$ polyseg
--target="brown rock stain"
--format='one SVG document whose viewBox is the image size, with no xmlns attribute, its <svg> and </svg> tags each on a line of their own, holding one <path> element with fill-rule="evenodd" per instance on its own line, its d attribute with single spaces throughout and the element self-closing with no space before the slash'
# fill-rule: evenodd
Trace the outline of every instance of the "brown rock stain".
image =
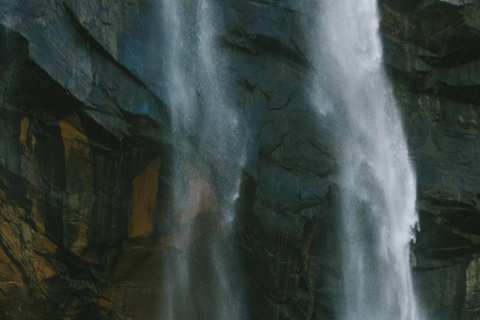
<svg viewBox="0 0 480 320">
<path fill-rule="evenodd" d="M 8 257 L 3 250 L 0 249 L 0 289 L 3 289 L 4 286 L 9 286 L 12 282 L 15 283 L 21 283 L 22 281 L 21 276 L 17 269 L 15 268 L 13 263 L 12 262 Z"/>
<path fill-rule="evenodd" d="M 83 255 L 79 258 L 84 261 L 92 264 L 96 263 L 98 254 L 98 248 L 91 248 L 83 253 Z"/>
<path fill-rule="evenodd" d="M 42 235 L 37 233 L 35 236 L 35 249 L 39 252 L 43 254 L 48 254 L 52 255 L 56 253 L 57 251 L 57 246 L 50 240 L 46 237 Z"/>
<path fill-rule="evenodd" d="M 4 190 L 5 186 L 1 183 L 0 184 L 0 199 L 5 201 L 6 199 L 7 201 L 7 195 L 5 189 Z"/>
<path fill-rule="evenodd" d="M 49 256 L 55 253 L 57 249 L 56 245 L 44 236 L 36 232 L 29 224 L 25 222 L 25 210 L 10 199 L 7 204 L 3 204 L 1 208 L 1 217 L 3 220 L 0 226 L 0 232 L 2 236 L 2 241 L 9 252 L 0 249 L 0 290 L 7 292 L 11 290 L 23 290 L 27 288 L 33 289 L 35 298 L 41 298 L 48 289 L 48 284 L 45 280 L 56 275 L 57 271 L 51 262 Z"/>
<path fill-rule="evenodd" d="M 73 243 L 70 248 L 72 252 L 79 256 L 83 253 L 84 249 L 88 246 L 88 240 L 87 236 L 88 226 L 86 225 L 86 221 L 82 224 L 78 225 L 77 232 L 77 234 Z"/>
<path fill-rule="evenodd" d="M 132 237 L 149 236 L 153 232 L 154 226 L 153 224 L 154 210 L 156 203 L 158 188 L 158 177 L 161 166 L 161 158 L 158 158 L 151 162 L 144 171 L 139 174 L 133 181 L 133 186 L 134 206 L 132 215 L 130 219 L 129 228 L 129 236 Z"/>
<path fill-rule="evenodd" d="M 465 309 L 472 309 L 472 310 L 476 309 L 476 305 L 478 300 L 478 296 L 480 295 L 480 255 L 476 254 L 474 259 L 470 262 L 466 269 L 466 286 Z"/>
<path fill-rule="evenodd" d="M 81 255 L 83 251 L 88 245 L 88 237 L 87 237 L 89 217 L 92 206 L 86 205 L 93 198 L 93 190 L 91 178 L 90 147 L 88 139 L 84 133 L 79 119 L 77 115 L 73 113 L 59 121 L 65 152 L 66 180 L 66 189 L 68 196 L 64 201 L 64 205 L 69 210 L 66 223 L 68 234 L 73 238 L 69 249 L 76 255 Z"/>
<path fill-rule="evenodd" d="M 214 193 L 210 185 L 201 170 L 201 165 L 197 164 L 197 166 L 187 165 L 186 171 L 184 179 L 188 182 L 189 189 L 187 199 L 177 218 L 177 223 L 180 224 L 187 222 L 199 215 L 208 212 L 219 212 L 220 208 L 216 201 Z"/>
<path fill-rule="evenodd" d="M 37 141 L 35 136 L 31 130 L 30 129 L 31 125 L 31 121 L 29 117 L 23 117 L 20 122 L 20 127 L 19 142 L 22 144 L 23 148 L 23 156 L 28 159 L 32 159 L 35 149 L 36 143 Z"/>
<path fill-rule="evenodd" d="M 124 248 L 120 257 L 117 263 L 116 262 L 115 268 L 110 276 L 113 281 L 120 281 L 127 275 L 132 271 L 134 271 L 136 265 L 143 259 L 147 252 L 138 248 Z"/>
<path fill-rule="evenodd" d="M 69 117 L 59 121 L 59 125 L 61 129 L 61 134 L 63 139 L 65 152 L 65 158 L 67 158 L 70 154 L 72 147 L 80 151 L 85 154 L 88 154 L 89 151 L 88 140 L 82 129 L 77 130 L 76 126 L 73 125 L 69 122 L 77 122 Z"/>
<path fill-rule="evenodd" d="M 36 279 L 38 281 L 42 281 L 56 275 L 56 271 L 52 267 L 47 259 L 41 256 L 36 255 L 38 256 L 33 256 L 31 259 L 33 267 L 34 267 Z"/>
<path fill-rule="evenodd" d="M 128 288 L 127 288 L 120 286 L 113 286 L 115 287 L 110 287 L 105 289 L 102 293 L 102 303 L 106 305 L 114 305 L 124 307 L 126 307 L 127 302 L 128 298 Z"/>
<path fill-rule="evenodd" d="M 27 117 L 23 117 L 21 121 L 20 128 L 20 135 L 19 139 L 21 143 L 25 146 L 27 141 L 27 137 L 29 124 L 29 118 Z"/>
<path fill-rule="evenodd" d="M 38 208 L 38 203 L 36 202 L 41 201 L 41 200 L 36 197 L 32 196 L 32 200 L 33 204 L 30 214 L 35 224 L 36 229 L 39 233 L 43 233 L 45 232 L 45 228 L 42 215 Z"/>
<path fill-rule="evenodd" d="M 20 240 L 21 236 L 19 233 L 19 230 L 21 233 L 21 228 L 20 224 L 23 223 L 17 220 L 19 220 L 15 215 L 24 215 L 24 211 L 10 206 L 5 206 L 7 207 L 2 208 L 2 216 L 6 218 L 0 225 L 0 233 L 2 234 L 2 238 L 4 242 L 8 246 L 8 250 L 17 254 L 21 255 L 24 250 L 22 250 L 22 245 Z"/>
<path fill-rule="evenodd" d="M 114 310 L 117 306 L 112 302 L 104 298 L 100 298 L 98 304 L 102 307 Z"/>
</svg>

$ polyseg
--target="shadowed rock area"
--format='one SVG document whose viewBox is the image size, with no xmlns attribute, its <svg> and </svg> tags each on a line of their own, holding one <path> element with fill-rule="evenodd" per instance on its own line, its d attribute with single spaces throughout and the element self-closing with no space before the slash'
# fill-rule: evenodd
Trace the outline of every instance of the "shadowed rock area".
<svg viewBox="0 0 480 320">
<path fill-rule="evenodd" d="M 309 101 L 312 66 L 307 55 L 309 41 L 305 30 L 314 17 L 309 14 L 313 1 L 219 1 L 225 26 L 217 40 L 218 49 L 229 58 L 234 105 L 249 124 L 247 140 L 248 151 L 234 232 L 226 235 L 219 213 L 221 207 L 219 179 L 209 164 L 208 152 L 197 149 L 193 138 L 174 146 L 164 73 L 165 63 L 157 28 L 155 0 L 81 1 L 7 1 L 0 2 L 0 314 L 2 319 L 158 319 L 158 304 L 165 298 L 164 265 L 181 259 L 192 266 L 195 290 L 187 301 L 181 301 L 184 319 L 209 319 L 209 295 L 212 290 L 212 268 L 204 258 L 208 242 L 232 240 L 240 253 L 241 277 L 232 281 L 244 287 L 250 319 L 335 319 L 334 310 L 344 303 L 339 251 L 344 242 L 338 235 L 338 165 L 335 161 L 339 146 L 331 132 L 330 118 L 317 115 Z M 480 150 L 478 105 L 480 84 L 480 6 L 474 1 L 382 1 L 380 5 L 384 57 L 391 80 L 390 86 L 402 108 L 411 156 L 417 173 L 420 227 L 411 257 L 417 296 L 429 319 L 468 320 L 480 317 Z M 172 154 L 184 154 L 197 161 L 185 165 L 183 172 L 186 203 L 179 218 L 172 215 Z M 196 228 L 183 240 L 182 233 L 193 221 Z M 196 2 L 184 0 L 181 4 L 188 10 Z M 230 249 L 219 254 L 229 257 Z"/>
</svg>

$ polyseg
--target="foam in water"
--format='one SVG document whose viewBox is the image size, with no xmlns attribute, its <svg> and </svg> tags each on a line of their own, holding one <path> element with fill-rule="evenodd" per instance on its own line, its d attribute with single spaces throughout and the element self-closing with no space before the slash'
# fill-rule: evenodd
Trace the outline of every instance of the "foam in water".
<svg viewBox="0 0 480 320">
<path fill-rule="evenodd" d="M 319 5 L 311 37 L 315 39 L 312 45 L 312 60 L 316 73 L 312 98 L 321 114 L 330 116 L 335 124 L 334 130 L 340 146 L 339 159 L 341 204 L 339 210 L 342 222 L 341 230 L 344 286 L 346 297 L 345 305 L 337 310 L 340 319 L 349 320 L 415 320 L 419 317 L 413 293 L 409 257 L 409 243 L 412 238 L 412 227 L 417 223 L 417 215 L 415 210 L 416 192 L 415 176 L 408 155 L 406 141 L 394 97 L 387 87 L 381 60 L 382 56 L 381 42 L 378 32 L 379 19 L 375 0 L 359 0 L 354 2 L 346 0 L 325 0 Z"/>
<path fill-rule="evenodd" d="M 164 58 L 165 89 L 168 93 L 167 102 L 172 109 L 173 143 L 179 150 L 174 156 L 175 173 L 173 186 L 174 192 L 173 200 L 177 226 L 173 226 L 182 233 L 172 239 L 172 253 L 165 264 L 164 277 L 165 296 L 160 305 L 160 316 L 161 320 L 187 319 L 195 317 L 185 309 L 191 309 L 193 304 L 202 305 L 205 309 L 196 312 L 209 319 L 240 319 L 242 312 L 241 289 L 233 286 L 232 266 L 235 254 L 228 250 L 230 246 L 228 237 L 235 219 L 235 203 L 237 199 L 241 180 L 241 169 L 244 158 L 244 148 L 239 139 L 239 118 L 231 103 L 227 90 L 228 82 L 221 71 L 226 62 L 217 53 L 215 43 L 218 31 L 223 30 L 215 6 L 210 1 L 202 0 L 195 3 L 181 1 L 163 0 L 159 11 L 162 23 L 162 44 L 165 49 Z M 203 179 L 216 186 L 215 195 L 220 206 L 219 223 L 223 236 L 213 236 L 202 250 L 201 262 L 210 270 L 206 279 L 201 279 L 193 274 L 198 267 L 193 265 L 189 255 L 193 254 L 185 243 L 190 243 L 195 238 L 199 219 L 192 216 L 202 204 L 203 192 L 209 189 L 198 178 Z M 185 175 L 189 175 L 191 171 L 190 178 L 185 181 Z"/>
</svg>

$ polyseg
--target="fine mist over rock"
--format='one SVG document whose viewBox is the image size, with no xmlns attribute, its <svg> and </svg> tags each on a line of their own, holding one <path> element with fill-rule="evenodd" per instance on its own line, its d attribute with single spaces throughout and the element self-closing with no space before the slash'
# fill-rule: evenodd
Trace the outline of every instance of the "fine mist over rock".
<svg viewBox="0 0 480 320">
<path fill-rule="evenodd" d="M 478 166 L 480 143 L 478 136 L 478 75 L 475 71 L 480 59 L 478 50 L 479 28 L 478 4 L 466 1 L 434 1 L 399 7 L 386 1 L 381 7 L 383 14 L 381 29 L 384 40 L 385 59 L 392 79 L 392 88 L 404 110 L 405 127 L 408 135 L 411 156 L 416 166 L 417 176 L 417 206 L 420 217 L 420 231 L 412 248 L 411 263 L 414 269 L 414 277 L 420 302 L 426 305 L 430 319 L 474 319 L 479 316 L 478 283 L 477 267 L 478 263 L 477 252 L 479 248 L 479 201 Z"/>
<path fill-rule="evenodd" d="M 90 0 L 19 1 L 0 1 L 0 319 L 73 319 L 77 320 L 162 319 L 159 303 L 168 299 L 167 271 L 188 264 L 193 289 L 184 300 L 175 301 L 183 319 L 211 320 L 211 299 L 218 274 L 209 257 L 214 247 L 233 288 L 238 288 L 246 319 L 281 319 L 334 320 L 346 301 L 341 269 L 344 240 L 340 233 L 339 201 L 340 145 L 327 118 L 320 116 L 312 104 L 312 77 L 317 71 L 309 55 L 309 26 L 314 26 L 314 0 L 214 1 L 215 20 L 223 26 L 215 32 L 213 44 L 220 61 L 213 61 L 225 76 L 232 109 L 243 128 L 232 131 L 245 151 L 233 226 L 228 228 L 221 212 L 226 206 L 225 178 L 212 159 L 224 157 L 211 146 L 212 137 L 199 144 L 199 131 L 212 129 L 199 123 L 213 123 L 206 110 L 214 110 L 205 90 L 193 89 L 192 96 L 205 104 L 194 111 L 206 119 L 192 117 L 189 128 L 175 128 L 171 66 L 166 59 L 174 54 L 165 47 L 170 30 L 160 26 L 161 0 L 96 1 Z M 379 2 L 381 36 L 389 86 L 401 108 L 410 156 L 417 175 L 417 205 L 420 229 L 410 251 L 415 295 L 428 320 L 468 320 L 480 317 L 480 156 L 479 121 L 480 6 L 474 1 L 403 1 L 383 0 Z M 192 38 L 179 40 L 179 48 L 197 40 L 199 0 L 177 1 L 185 15 L 181 25 Z M 199 52 L 190 50 L 182 54 L 177 64 L 203 77 L 194 61 Z M 177 196 L 184 196 L 181 206 L 173 202 Z M 214 135 L 217 140 L 227 139 L 226 135 Z M 180 183 L 182 193 L 174 193 Z"/>
</svg>

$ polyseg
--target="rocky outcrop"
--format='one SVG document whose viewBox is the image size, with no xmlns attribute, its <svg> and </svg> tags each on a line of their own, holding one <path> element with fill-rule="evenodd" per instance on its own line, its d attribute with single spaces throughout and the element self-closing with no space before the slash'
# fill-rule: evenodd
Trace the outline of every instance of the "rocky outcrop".
<svg viewBox="0 0 480 320">
<path fill-rule="evenodd" d="M 26 319 L 65 318 L 86 319 L 103 318 L 110 314 L 129 314 L 122 301 L 130 299 L 127 294 L 151 296 L 154 289 L 149 286 L 142 288 L 137 275 L 128 275 L 156 251 L 149 247 L 153 237 L 166 230 L 153 214 L 154 210 L 165 211 L 168 206 L 168 185 L 159 178 L 168 175 L 168 151 L 162 144 L 148 145 L 149 135 L 167 131 L 167 127 L 140 114 L 135 115 L 114 105 L 115 100 L 110 94 L 116 88 L 99 87 L 91 83 L 90 93 L 109 95 L 110 110 L 123 125 L 117 128 L 110 119 L 106 121 L 116 129 L 110 131 L 90 115 L 97 114 L 99 119 L 104 119 L 91 100 L 84 100 L 58 79 L 56 73 L 48 74 L 31 56 L 32 44 L 17 32 L 2 26 L 2 43 L 7 43 L 8 55 L 2 55 L 1 138 L 1 183 L 2 195 L 1 206 L 2 294 L 0 308 L 5 319 Z M 137 86 L 139 99 L 157 100 L 152 92 L 125 75 L 117 81 L 129 81 Z M 122 74 L 122 70 L 97 56 L 97 65 Z M 108 107 L 100 102 L 99 108 Z M 47 59 L 42 63 L 55 63 Z"/>
<path fill-rule="evenodd" d="M 248 126 L 248 149 L 235 232 L 226 236 L 220 216 L 219 184 L 209 167 L 208 158 L 188 140 L 173 146 L 170 114 L 163 74 L 165 65 L 157 23 L 159 4 L 154 1 L 57 1 L 5 1 L 0 4 L 0 283 L 0 312 L 5 319 L 156 319 L 163 313 L 158 307 L 165 298 L 169 287 L 164 272 L 169 264 L 180 259 L 194 266 L 194 291 L 187 307 L 180 304 L 185 319 L 207 319 L 211 272 L 206 250 L 208 243 L 234 237 L 241 267 L 246 301 L 251 319 L 335 319 L 335 309 L 342 306 L 343 294 L 338 248 L 344 243 L 335 232 L 339 223 L 335 209 L 338 197 L 335 156 L 339 149 L 331 133 L 329 116 L 320 116 L 310 107 L 310 76 L 312 71 L 307 52 L 310 2 L 278 1 L 221 1 L 224 28 L 218 38 L 219 48 L 228 58 L 236 106 Z M 480 12 L 476 1 L 382 1 L 381 29 L 391 86 L 402 108 L 412 157 L 417 171 L 420 230 L 411 251 L 418 297 L 430 319 L 474 319 L 479 316 L 479 187 L 478 90 L 480 83 L 478 44 Z M 173 154 L 189 154 L 179 172 L 186 197 L 179 216 L 172 215 Z M 186 10 L 194 11 L 195 1 L 185 1 Z M 181 237 L 191 225 L 196 225 L 189 237 Z"/>
</svg>

